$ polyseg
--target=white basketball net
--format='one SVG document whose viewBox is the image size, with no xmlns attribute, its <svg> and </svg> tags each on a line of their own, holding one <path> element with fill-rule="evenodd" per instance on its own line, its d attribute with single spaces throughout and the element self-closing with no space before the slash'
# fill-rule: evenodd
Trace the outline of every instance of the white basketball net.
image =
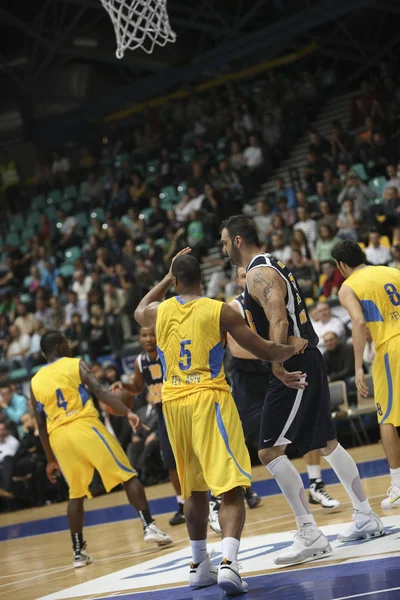
<svg viewBox="0 0 400 600">
<path fill-rule="evenodd" d="M 117 46 L 116 56 L 121 60 L 126 50 L 134 50 L 141 47 L 148 54 L 152 53 L 155 45 L 163 46 L 169 42 L 175 42 L 176 38 L 176 34 L 172 31 L 169 21 L 166 4 L 168 0 L 100 0 L 102 4 L 107 11 L 112 21 L 116 36 Z"/>
</svg>

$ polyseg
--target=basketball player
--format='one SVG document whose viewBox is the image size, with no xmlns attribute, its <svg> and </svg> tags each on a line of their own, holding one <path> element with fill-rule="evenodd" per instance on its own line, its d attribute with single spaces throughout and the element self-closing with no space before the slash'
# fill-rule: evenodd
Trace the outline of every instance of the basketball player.
<svg viewBox="0 0 400 600">
<path fill-rule="evenodd" d="M 191 250 L 187 248 L 178 254 L 172 263 L 169 274 L 146 295 L 135 311 L 135 318 L 144 327 L 156 326 L 157 348 L 163 367 L 164 380 L 162 396 L 164 414 L 185 502 L 184 507 L 192 554 L 189 577 L 190 587 L 197 588 L 217 583 L 227 593 L 241 593 L 247 591 L 247 584 L 241 580 L 237 560 L 241 534 L 245 518 L 244 489 L 250 486 L 250 461 L 238 413 L 225 378 L 223 366 L 225 331 L 229 332 L 238 343 L 264 360 L 283 360 L 297 351 L 303 351 L 307 343 L 300 338 L 293 338 L 291 346 L 267 342 L 252 332 L 237 313 L 225 304 L 202 296 L 200 263 L 194 257 L 187 254 Z M 207 553 L 206 542 L 209 507 L 208 496 L 209 488 L 215 496 L 222 496 L 219 518 L 222 530 L 222 561 L 218 570 L 213 566 Z M 163 302 L 163 297 L 173 283 L 179 295 Z"/>
<path fill-rule="evenodd" d="M 150 403 L 155 406 L 158 413 L 158 433 L 163 461 L 165 467 L 169 472 L 170 479 L 175 490 L 178 505 L 178 509 L 175 515 L 170 519 L 169 524 L 172 526 L 185 523 L 184 508 L 179 480 L 176 469 L 175 459 L 170 445 L 163 415 L 161 398 L 163 378 L 161 361 L 157 353 L 156 340 L 154 328 L 141 327 L 140 332 L 140 342 L 144 351 L 135 359 L 133 377 L 130 383 L 117 382 L 111 386 L 110 391 L 120 388 L 125 389 L 134 395 L 138 395 L 142 393 L 146 386 L 149 396 Z"/>
<path fill-rule="evenodd" d="M 68 518 L 74 552 L 73 567 L 82 567 L 92 562 L 86 551 L 86 543 L 83 539 L 84 496 L 90 497 L 89 486 L 96 468 L 101 477 L 107 492 L 119 484 L 123 483 L 129 502 L 136 508 L 143 525 L 145 542 L 156 542 L 159 546 L 173 543 L 169 537 L 157 528 L 151 515 L 143 487 L 117 440 L 107 430 L 100 420 L 90 395 L 95 395 L 98 400 L 110 406 L 115 414 L 127 417 L 134 430 L 140 426 L 140 418 L 133 413 L 95 377 L 88 365 L 78 358 L 71 358 L 71 349 L 65 336 L 58 331 L 49 331 L 41 338 L 41 350 L 48 363 L 38 371 L 31 381 L 31 398 L 39 430 L 40 439 L 48 461 L 46 472 L 52 484 L 61 471 L 69 487 Z"/>
<path fill-rule="evenodd" d="M 245 267 L 247 272 L 244 305 L 248 324 L 265 338 L 280 343 L 286 342 L 289 335 L 297 334 L 305 337 L 309 343 L 304 353 L 285 362 L 273 364 L 262 414 L 259 450 L 259 458 L 274 477 L 294 512 L 298 528 L 293 545 L 285 550 L 274 562 L 280 565 L 295 564 L 320 557 L 332 552 L 329 541 L 318 528 L 308 506 L 301 477 L 285 454 L 286 444 L 293 443 L 303 455 L 312 450 L 319 449 L 333 469 L 349 495 L 354 508 L 354 523 L 338 538 L 342 541 L 352 541 L 382 535 L 386 532 L 378 516 L 374 514 L 364 493 L 356 464 L 349 454 L 337 442 L 331 417 L 329 387 L 322 355 L 317 348 L 318 338 L 311 324 L 305 304 L 295 278 L 284 264 L 261 252 L 255 227 L 252 220 L 241 215 L 229 218 L 223 225 L 221 236 L 223 248 L 234 264 Z"/>
<path fill-rule="evenodd" d="M 239 411 L 244 431 L 245 437 L 253 436 L 259 438 L 260 426 L 260 418 L 267 390 L 271 367 L 243 349 L 228 334 L 228 345 L 233 358 L 232 369 L 232 394 Z M 309 491 L 309 504 L 319 504 L 326 509 L 335 509 L 340 506 L 340 502 L 329 495 L 322 480 L 320 463 L 321 457 L 319 451 L 309 451 L 304 457 L 310 482 Z M 245 318 L 244 299 L 244 292 L 246 281 L 246 270 L 242 267 L 237 268 L 237 281 L 242 293 L 230 302 L 230 306 Z M 251 499 L 258 505 L 261 500 L 254 491 Z"/>
<path fill-rule="evenodd" d="M 400 359 L 400 273 L 398 269 L 381 266 L 366 266 L 363 252 L 356 242 L 345 241 L 336 245 L 332 251 L 332 256 L 346 281 L 339 290 L 339 299 L 342 306 L 347 309 L 351 317 L 355 362 L 355 380 L 357 388 L 362 396 L 367 397 L 368 391 L 362 366 L 368 328 L 375 343 L 376 352 L 373 364 L 374 398 L 376 405 L 382 443 L 390 467 L 391 485 L 388 491 L 388 497 L 381 502 L 382 510 L 400 508 L 400 441 L 397 429 L 400 425 L 400 417 L 399 380 L 398 371 Z"/>
</svg>

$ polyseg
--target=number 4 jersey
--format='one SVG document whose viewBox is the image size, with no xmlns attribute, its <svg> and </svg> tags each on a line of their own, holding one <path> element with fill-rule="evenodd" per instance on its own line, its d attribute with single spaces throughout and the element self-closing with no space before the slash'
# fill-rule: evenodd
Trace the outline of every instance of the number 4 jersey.
<svg viewBox="0 0 400 600">
<path fill-rule="evenodd" d="M 400 273 L 398 269 L 381 266 L 369 266 L 358 269 L 343 283 L 351 288 L 360 302 L 365 320 L 375 343 L 376 351 L 383 344 L 393 337 L 400 335 Z"/>
<path fill-rule="evenodd" d="M 47 429 L 49 434 L 58 427 L 77 418 L 88 417 L 98 417 L 98 413 L 94 406 L 92 398 L 80 378 L 80 359 L 64 357 L 42 367 L 31 380 L 32 390 L 37 402 L 37 411 L 44 411 L 47 421 Z"/>
<path fill-rule="evenodd" d="M 158 309 L 156 328 L 157 347 L 163 370 L 164 383 L 162 391 L 163 402 L 183 397 L 203 389 L 229 391 L 229 387 L 226 381 L 223 364 L 225 341 L 221 341 L 221 329 L 220 320 L 223 303 L 208 298 L 200 297 L 189 302 L 185 302 L 178 296 L 161 303 Z"/>
</svg>

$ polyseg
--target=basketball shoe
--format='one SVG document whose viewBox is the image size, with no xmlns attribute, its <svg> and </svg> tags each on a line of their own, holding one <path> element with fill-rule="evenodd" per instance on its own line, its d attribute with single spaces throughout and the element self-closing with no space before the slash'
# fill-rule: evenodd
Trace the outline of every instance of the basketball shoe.
<svg viewBox="0 0 400 600">
<path fill-rule="evenodd" d="M 239 566 L 237 561 L 229 561 L 224 558 L 219 565 L 218 574 L 218 586 L 228 595 L 234 595 L 244 593 L 248 591 L 248 584 L 241 579 L 239 572 Z"/>
<path fill-rule="evenodd" d="M 386 510 L 400 508 L 400 488 L 396 486 L 392 485 L 387 492 L 387 498 L 384 499 L 381 504 L 381 509 Z"/>
<path fill-rule="evenodd" d="M 320 504 L 323 508 L 330 509 L 337 509 L 340 505 L 340 501 L 337 500 L 331 497 L 326 490 L 322 479 L 318 479 L 310 483 L 309 494 L 309 504 Z"/>
<path fill-rule="evenodd" d="M 285 550 L 274 560 L 276 565 L 290 565 L 318 559 L 328 555 L 332 553 L 332 549 L 325 535 L 315 526 L 304 526 L 299 528 L 294 537 L 293 544 Z"/>
<path fill-rule="evenodd" d="M 144 528 L 144 541 L 147 543 L 156 543 L 160 546 L 164 546 L 172 544 L 173 540 L 169 536 L 163 532 L 156 526 L 155 522 L 152 522 L 151 524 Z"/>
<path fill-rule="evenodd" d="M 218 573 L 218 568 L 212 564 L 209 556 L 207 556 L 205 560 L 198 564 L 190 563 L 189 580 L 189 584 L 192 589 L 195 589 L 203 587 L 207 587 L 213 585 L 217 583 Z"/>
<path fill-rule="evenodd" d="M 182 504 L 178 503 L 178 510 L 174 515 L 169 521 L 170 526 L 174 526 L 185 523 L 184 508 L 184 504 Z"/>
<path fill-rule="evenodd" d="M 261 502 L 261 497 L 251 488 L 247 488 L 245 492 L 245 499 L 250 509 L 256 508 Z"/>
<path fill-rule="evenodd" d="M 386 532 L 383 523 L 376 514 L 372 512 L 367 514 L 356 511 L 353 515 L 353 522 L 343 533 L 337 536 L 337 540 L 344 542 L 383 536 Z"/>
<path fill-rule="evenodd" d="M 86 546 L 86 542 L 85 541 L 82 547 L 76 547 L 74 551 L 74 553 L 73 564 L 74 568 L 80 568 L 92 563 L 92 559 L 90 557 L 87 552 Z"/>
</svg>

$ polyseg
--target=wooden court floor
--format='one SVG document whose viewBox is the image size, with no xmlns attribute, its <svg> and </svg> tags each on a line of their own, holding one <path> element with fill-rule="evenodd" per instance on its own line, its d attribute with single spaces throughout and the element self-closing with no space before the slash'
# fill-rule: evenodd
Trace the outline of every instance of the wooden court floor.
<svg viewBox="0 0 400 600">
<path fill-rule="evenodd" d="M 71 562 L 72 556 L 69 532 L 65 531 L 3 541 L 0 545 L 1 554 L 0 567 L 0 599 L 33 600 L 49 594 L 149 560 L 158 556 L 188 546 L 188 541 L 185 526 L 169 527 L 168 522 L 171 514 L 161 514 L 156 517 L 157 525 L 170 534 L 174 541 L 174 546 L 162 549 L 144 544 L 141 525 L 138 520 L 105 523 L 85 528 L 85 535 L 89 551 L 94 561 L 93 565 L 77 570 L 73 569 Z M 278 494 L 263 498 L 262 504 L 254 510 L 248 510 L 243 537 L 285 531 L 295 528 L 295 522 L 288 505 L 282 496 Z M 331 494 L 343 503 L 336 512 L 327 511 L 318 506 L 312 508 L 318 524 L 323 525 L 347 522 L 351 520 L 352 508 L 344 489 L 338 484 L 327 486 Z M 0 516 L 0 527 L 65 515 L 67 506 L 63 504 L 21 511 Z M 374 510 L 382 516 L 380 503 L 386 492 L 390 482 L 388 474 L 364 479 L 364 487 Z M 86 511 L 127 504 L 124 492 L 119 492 L 86 501 Z M 357 463 L 384 459 L 384 453 L 380 444 L 350 450 Z M 149 500 L 173 496 L 172 486 L 168 483 L 146 489 Z M 253 481 L 259 481 L 271 478 L 266 469 L 260 466 L 253 470 Z M 303 460 L 296 460 L 294 463 L 301 473 L 306 471 Z M 209 541 L 218 541 L 219 536 L 209 530 Z M 329 468 L 328 464 L 322 461 L 322 468 Z"/>
</svg>

